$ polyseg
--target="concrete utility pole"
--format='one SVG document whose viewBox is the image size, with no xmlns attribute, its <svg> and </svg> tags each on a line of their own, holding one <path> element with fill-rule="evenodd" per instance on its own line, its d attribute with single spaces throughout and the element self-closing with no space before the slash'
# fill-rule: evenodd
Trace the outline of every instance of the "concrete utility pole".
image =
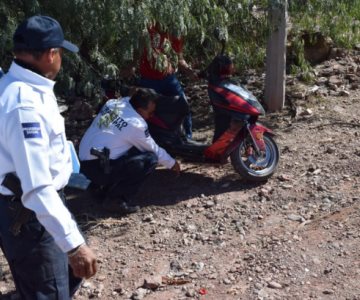
<svg viewBox="0 0 360 300">
<path fill-rule="evenodd" d="M 286 26 L 287 20 L 287 0 L 269 0 L 269 6 L 270 10 L 269 14 L 270 22 L 272 30 L 269 39 L 267 47 L 266 60 L 265 97 L 265 102 L 269 111 L 272 112 L 280 110 L 283 108 L 285 100 L 285 89 L 286 67 L 286 52 L 287 30 Z M 278 2 L 275 5 L 274 2 Z"/>
</svg>

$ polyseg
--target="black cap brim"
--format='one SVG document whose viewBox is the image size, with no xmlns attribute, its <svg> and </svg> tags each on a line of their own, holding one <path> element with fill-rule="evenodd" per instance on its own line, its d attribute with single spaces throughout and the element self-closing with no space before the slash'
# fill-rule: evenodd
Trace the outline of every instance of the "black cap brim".
<svg viewBox="0 0 360 300">
<path fill-rule="evenodd" d="M 76 53 L 79 51 L 79 48 L 75 45 L 68 41 L 64 40 L 61 45 L 61 47 L 71 52 Z"/>
</svg>

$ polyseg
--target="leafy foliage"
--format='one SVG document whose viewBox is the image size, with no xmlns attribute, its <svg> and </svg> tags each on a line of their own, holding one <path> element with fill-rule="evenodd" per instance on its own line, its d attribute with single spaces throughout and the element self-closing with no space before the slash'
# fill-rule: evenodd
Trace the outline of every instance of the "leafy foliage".
<svg viewBox="0 0 360 300">
<path fill-rule="evenodd" d="M 356 0 L 328 1 L 310 0 L 302 1 L 290 1 L 289 10 L 292 17 L 293 31 L 297 33 L 306 31 L 311 33 L 320 32 L 324 35 L 331 37 L 338 46 L 349 48 L 360 42 L 360 2 Z"/>
<path fill-rule="evenodd" d="M 112 77 L 118 76 L 119 72 L 133 57 L 134 53 L 146 46 L 149 41 L 147 27 L 158 21 L 167 30 L 178 36 L 186 36 L 185 58 L 200 67 L 221 50 L 221 45 L 214 35 L 215 30 L 220 39 L 227 40 L 226 50 L 234 58 L 238 68 L 257 67 L 264 65 L 265 48 L 269 30 L 267 12 L 270 7 L 285 5 L 285 0 L 107 0 L 64 0 L 60 1 L 38 0 L 0 1 L 0 64 L 6 70 L 11 60 L 12 35 L 18 23 L 26 17 L 36 14 L 50 15 L 58 20 L 62 24 L 66 38 L 77 44 L 80 49 L 80 55 L 68 54 L 64 56 L 63 69 L 58 78 L 57 91 L 66 95 L 81 94 L 96 99 L 100 97 L 99 88 L 100 79 L 106 74 Z M 288 0 L 292 27 L 292 37 L 301 45 L 300 37 L 303 31 L 319 31 L 331 37 L 338 45 L 349 47 L 360 42 L 359 22 L 360 18 L 360 0 L 329 1 L 325 0 Z"/>
</svg>

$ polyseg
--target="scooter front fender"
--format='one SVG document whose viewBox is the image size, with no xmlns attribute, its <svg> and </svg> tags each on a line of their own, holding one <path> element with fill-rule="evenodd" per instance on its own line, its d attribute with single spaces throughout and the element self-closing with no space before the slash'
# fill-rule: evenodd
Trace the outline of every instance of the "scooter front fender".
<svg viewBox="0 0 360 300">
<path fill-rule="evenodd" d="M 253 123 L 255 124 L 248 125 L 247 128 L 254 143 L 255 147 L 257 151 L 264 151 L 266 150 L 266 146 L 263 137 L 265 132 L 273 135 L 272 130 L 266 127 L 259 123 Z"/>
<path fill-rule="evenodd" d="M 275 136 L 275 133 L 270 129 L 260 123 L 255 123 L 248 126 L 251 128 L 256 128 L 255 130 L 257 131 L 261 131 L 263 133 L 268 133 L 272 136 Z"/>
<path fill-rule="evenodd" d="M 258 151 L 265 151 L 265 144 L 263 138 L 263 134 L 266 133 L 270 134 L 271 136 L 275 135 L 273 131 L 270 129 L 259 123 L 256 123 L 252 124 L 248 124 L 245 126 L 238 132 L 236 136 L 224 152 L 221 159 L 222 161 L 226 161 L 226 160 L 230 155 L 249 134 L 250 134 L 251 137 Z"/>
</svg>

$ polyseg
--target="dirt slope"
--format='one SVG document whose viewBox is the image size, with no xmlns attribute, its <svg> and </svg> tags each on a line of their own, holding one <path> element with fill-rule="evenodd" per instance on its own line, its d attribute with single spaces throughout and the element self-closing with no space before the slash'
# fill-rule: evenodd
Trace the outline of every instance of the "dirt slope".
<svg viewBox="0 0 360 300">
<path fill-rule="evenodd" d="M 268 182 L 256 185 L 245 182 L 233 170 L 230 164 L 221 166 L 196 164 L 182 161 L 183 172 L 179 178 L 174 178 L 171 172 L 160 168 L 146 183 L 136 201 L 143 206 L 138 213 L 127 216 L 117 216 L 103 212 L 89 194 L 68 189 L 69 204 L 98 255 L 99 271 L 95 278 L 85 281 L 75 299 L 147 299 L 151 300 L 188 299 L 331 299 L 360 300 L 360 209 L 359 189 L 360 183 L 360 142 L 359 138 L 360 118 L 360 90 L 355 89 L 343 96 L 314 97 L 307 99 L 301 113 L 295 114 L 287 108 L 281 113 L 267 115 L 264 120 L 277 134 L 276 138 L 281 150 L 281 159 L 278 171 Z M 15 299 L 11 277 L 3 258 L 1 258 L 0 294 L 3 299 L 10 298 Z"/>
</svg>

